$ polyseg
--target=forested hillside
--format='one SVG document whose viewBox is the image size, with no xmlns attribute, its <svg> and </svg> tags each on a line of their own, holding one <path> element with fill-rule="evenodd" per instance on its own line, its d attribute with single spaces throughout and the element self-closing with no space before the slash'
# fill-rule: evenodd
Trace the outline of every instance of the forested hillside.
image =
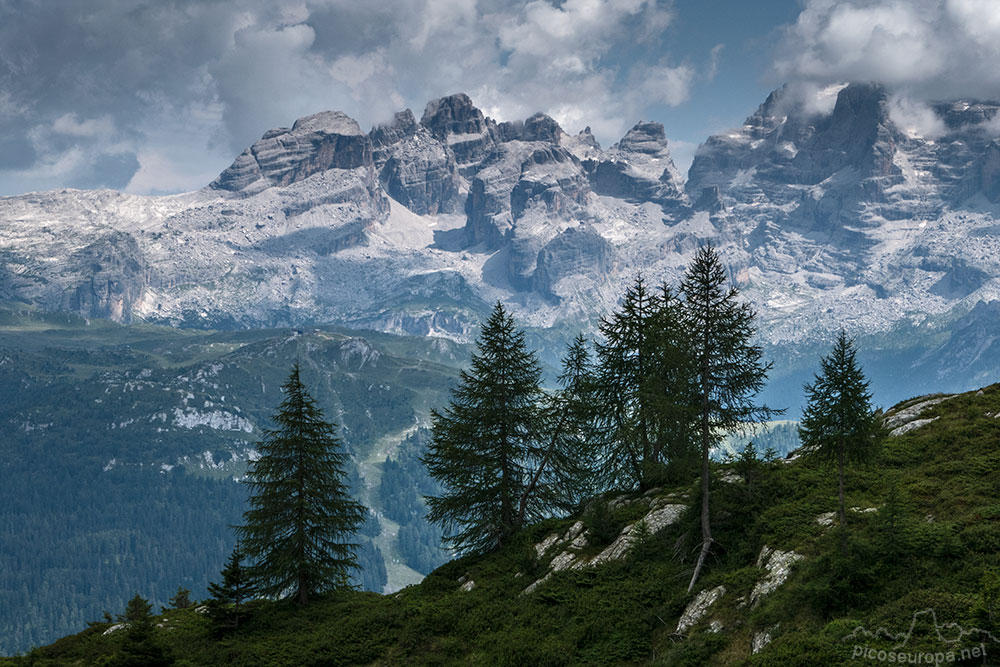
<svg viewBox="0 0 1000 667">
<path fill-rule="evenodd" d="M 440 401 L 466 352 L 451 342 L 339 330 L 333 327 L 232 332 L 195 332 L 148 326 L 123 327 L 106 321 L 43 313 L 15 303 L 0 307 L 0 573 L 0 654 L 16 653 L 83 627 L 107 610 L 118 610 L 139 590 L 160 606 L 182 585 L 201 597 L 209 578 L 219 571 L 235 542 L 230 526 L 240 521 L 247 493 L 240 480 L 257 441 L 280 400 L 279 386 L 296 358 L 325 410 L 338 425 L 352 458 L 349 469 L 353 492 L 376 512 L 388 511 L 380 523 L 373 515 L 361 530 L 357 583 L 370 591 L 412 583 L 443 561 L 439 532 L 425 522 L 418 497 L 429 489 L 412 462 L 423 442 L 420 429 L 432 404 Z M 380 471 L 389 457 L 388 474 L 380 483 Z"/>
<path fill-rule="evenodd" d="M 581 514 L 532 526 L 498 552 L 456 560 L 436 570 L 422 583 L 391 596 L 354 592 L 332 595 L 300 610 L 289 603 L 255 602 L 245 626 L 224 640 L 213 639 L 208 620 L 196 609 L 163 613 L 155 636 L 180 664 L 287 665 L 353 664 L 654 665 L 867 665 L 866 655 L 928 655 L 944 664 L 993 664 L 1000 653 L 1000 513 L 996 500 L 1000 491 L 1000 384 L 974 393 L 920 397 L 887 411 L 888 434 L 873 461 L 846 469 L 850 535 L 848 556 L 840 555 L 836 524 L 836 475 L 828 464 L 801 452 L 791 460 L 747 468 L 734 464 L 713 464 L 716 538 L 722 547 L 693 592 L 685 591 L 693 562 L 690 546 L 699 542 L 698 519 L 692 503 L 695 489 L 688 484 L 656 488 L 647 493 L 614 494 L 591 503 Z M 98 622 L 92 628 L 8 664 L 90 664 L 117 651 L 123 633 Z M 642 539 L 621 540 L 624 530 L 643 517 L 661 528 Z M 605 501 L 611 513 L 594 512 Z M 573 533 L 587 537 L 570 545 Z"/>
</svg>

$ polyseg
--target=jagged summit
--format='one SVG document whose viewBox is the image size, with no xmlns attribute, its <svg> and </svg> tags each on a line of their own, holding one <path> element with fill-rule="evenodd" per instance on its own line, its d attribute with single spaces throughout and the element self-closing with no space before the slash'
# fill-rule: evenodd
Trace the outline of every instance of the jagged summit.
<svg viewBox="0 0 1000 667">
<path fill-rule="evenodd" d="M 355 121 L 342 112 L 327 111 L 298 119 L 291 128 L 280 128 L 266 132 L 261 139 L 243 152 L 209 187 L 220 190 L 256 192 L 273 186 L 288 185 L 305 179 L 319 172 L 331 169 L 354 169 L 371 165 L 371 143 Z"/>
</svg>

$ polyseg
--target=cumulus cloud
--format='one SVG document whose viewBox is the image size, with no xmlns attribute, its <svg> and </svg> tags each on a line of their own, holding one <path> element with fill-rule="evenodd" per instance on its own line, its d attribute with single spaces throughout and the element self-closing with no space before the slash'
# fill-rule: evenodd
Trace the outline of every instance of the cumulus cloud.
<svg viewBox="0 0 1000 667">
<path fill-rule="evenodd" d="M 145 3 L 134 0 L 54 0 L 45 3 L 0 1 L 0 138 L 0 194 L 61 185 L 118 187 L 137 192 L 173 191 L 201 187 L 242 149 L 268 129 L 324 109 L 341 109 L 367 127 L 410 105 L 419 117 L 427 100 L 463 90 L 496 119 L 517 119 L 540 110 L 551 114 L 571 133 L 589 124 L 603 143 L 612 142 L 653 105 L 679 105 L 689 98 L 695 70 L 688 64 L 671 62 L 661 46 L 675 16 L 669 0 L 247 0 L 236 4 L 219 0 L 179 0 Z"/>
<path fill-rule="evenodd" d="M 822 86 L 845 81 L 879 81 L 900 94 L 916 100 L 936 100 L 958 98 L 1000 99 L 1000 13 L 994 0 L 807 0 L 796 22 L 785 29 L 775 60 L 775 71 L 782 80 Z"/>
</svg>

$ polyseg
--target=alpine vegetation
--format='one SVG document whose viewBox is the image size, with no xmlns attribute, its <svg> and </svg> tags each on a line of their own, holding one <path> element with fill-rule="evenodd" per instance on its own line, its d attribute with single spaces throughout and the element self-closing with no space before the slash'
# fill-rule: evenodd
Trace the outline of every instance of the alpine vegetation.
<svg viewBox="0 0 1000 667">
<path fill-rule="evenodd" d="M 443 412 L 433 412 L 433 439 L 424 461 L 432 477 L 443 483 L 443 494 L 427 498 L 430 519 L 453 531 L 445 540 L 458 552 L 488 551 L 501 546 L 526 523 L 532 523 L 549 514 L 553 508 L 565 507 L 578 493 L 574 483 L 579 462 L 577 449 L 585 445 L 574 422 L 587 414 L 581 405 L 587 356 L 580 341 L 571 350 L 563 377 L 567 390 L 546 401 L 540 385 L 541 369 L 535 354 L 527 350 L 524 334 L 499 302 L 482 328 L 469 371 L 462 372 L 451 402 Z"/>
<path fill-rule="evenodd" d="M 812 383 L 804 386 L 808 401 L 800 424 L 800 437 L 805 447 L 814 449 L 816 454 L 836 464 L 838 480 L 838 513 L 841 532 L 841 552 L 847 554 L 847 526 L 844 493 L 845 463 L 866 461 L 871 458 L 882 435 L 881 419 L 871 405 L 872 394 L 867 390 L 869 384 L 856 359 L 855 342 L 841 330 L 830 354 L 820 360 L 821 371 Z"/>
<path fill-rule="evenodd" d="M 266 432 L 258 447 L 261 455 L 248 472 L 248 483 L 252 493 L 243 526 L 238 527 L 243 552 L 251 561 L 250 576 L 260 596 L 279 598 L 292 597 L 300 606 L 322 591 L 348 588 L 350 571 L 357 567 L 354 544 L 348 541 L 364 522 L 366 509 L 350 497 L 345 479 L 346 454 L 332 424 L 323 419 L 323 414 L 301 381 L 299 366 L 296 362 L 284 386 L 285 398 L 274 418 L 277 428 Z"/>
</svg>

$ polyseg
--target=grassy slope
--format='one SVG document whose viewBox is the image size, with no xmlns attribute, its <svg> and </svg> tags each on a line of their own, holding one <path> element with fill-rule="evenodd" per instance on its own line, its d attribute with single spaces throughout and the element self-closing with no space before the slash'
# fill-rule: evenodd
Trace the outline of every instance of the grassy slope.
<svg viewBox="0 0 1000 667">
<path fill-rule="evenodd" d="M 888 439 L 876 464 L 848 471 L 848 505 L 883 510 L 851 514 L 852 541 L 848 558 L 837 556 L 836 529 L 820 527 L 816 516 L 835 509 L 835 475 L 807 458 L 774 466 L 749 488 L 743 483 L 716 483 L 714 514 L 720 550 L 696 590 L 725 585 L 727 592 L 686 638 L 673 634 L 679 617 L 693 596 L 685 592 L 698 523 L 693 510 L 630 558 L 598 568 L 558 573 L 532 595 L 519 596 L 526 583 L 546 570 L 532 555 L 531 545 L 571 520 L 550 521 L 527 530 L 519 541 L 494 554 L 457 560 L 441 567 L 420 584 L 392 596 L 353 592 L 318 601 L 301 611 L 280 603 L 262 603 L 244 630 L 220 643 L 209 639 L 206 621 L 193 611 L 171 612 L 161 637 L 182 664 L 288 665 L 379 664 L 490 664 L 519 665 L 607 664 L 668 665 L 735 664 L 784 665 L 851 664 L 854 639 L 844 639 L 859 625 L 904 633 L 919 610 L 934 609 L 938 622 L 994 629 L 985 613 L 1000 570 L 1000 418 L 1000 384 L 937 404 L 921 416 L 939 419 L 906 435 Z M 101 634 L 107 625 L 98 626 L 33 653 L 34 664 L 90 664 L 114 651 L 119 638 Z M 804 555 L 787 582 L 755 608 L 740 604 L 763 574 L 754 561 L 764 544 Z M 932 628 L 919 622 L 907 649 L 946 650 Z M 884 503 L 894 483 L 903 498 L 895 530 L 889 528 Z M 775 640 L 756 656 L 749 651 L 755 633 L 769 629 Z M 466 574 L 477 583 L 471 593 L 459 590 L 459 578 Z M 1000 657 L 1000 644 L 985 638 L 987 649 Z M 707 631 L 710 619 L 724 624 L 721 633 Z M 864 641 L 875 648 L 891 648 L 891 641 Z M 982 637 L 968 637 L 964 643 L 977 646 Z"/>
</svg>

